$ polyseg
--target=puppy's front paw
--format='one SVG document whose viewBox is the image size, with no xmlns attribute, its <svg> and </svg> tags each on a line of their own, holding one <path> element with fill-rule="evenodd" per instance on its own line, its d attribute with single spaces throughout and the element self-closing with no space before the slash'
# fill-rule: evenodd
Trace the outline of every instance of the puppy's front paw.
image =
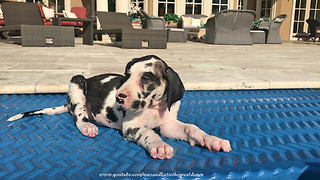
<svg viewBox="0 0 320 180">
<path fill-rule="evenodd" d="M 89 122 L 84 122 L 80 124 L 77 124 L 77 126 L 81 133 L 85 136 L 92 137 L 92 138 L 98 135 L 98 128 L 93 124 Z"/>
<path fill-rule="evenodd" d="M 159 159 L 165 159 L 163 158 L 169 159 L 173 157 L 173 148 L 171 146 L 164 142 L 157 142 L 159 143 L 154 143 L 151 147 L 149 152 L 151 156 L 152 157 L 156 159 L 156 158 Z"/>
<path fill-rule="evenodd" d="M 201 145 L 206 147 L 209 150 L 214 152 L 218 151 L 229 152 L 232 150 L 230 144 L 231 143 L 227 140 L 221 139 L 217 137 L 208 135 L 207 136 L 206 135 L 202 144 L 201 142 Z"/>
</svg>

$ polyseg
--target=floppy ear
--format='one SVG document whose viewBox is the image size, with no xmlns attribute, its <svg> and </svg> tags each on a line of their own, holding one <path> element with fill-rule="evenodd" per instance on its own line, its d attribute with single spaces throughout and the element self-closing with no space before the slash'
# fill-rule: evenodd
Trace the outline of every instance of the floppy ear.
<svg viewBox="0 0 320 180">
<path fill-rule="evenodd" d="M 185 90 L 184 86 L 179 76 L 178 75 L 172 68 L 168 67 L 165 71 L 165 77 L 167 81 L 167 86 L 166 90 L 167 96 L 167 103 L 168 109 L 170 112 L 171 105 L 176 102 L 180 100 L 183 97 Z"/>
</svg>

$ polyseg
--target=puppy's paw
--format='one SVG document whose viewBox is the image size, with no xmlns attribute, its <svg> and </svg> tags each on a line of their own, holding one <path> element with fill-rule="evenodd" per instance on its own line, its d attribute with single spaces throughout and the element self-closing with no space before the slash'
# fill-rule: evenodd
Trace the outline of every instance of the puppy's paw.
<svg viewBox="0 0 320 180">
<path fill-rule="evenodd" d="M 173 148 L 171 146 L 164 142 L 159 142 L 152 144 L 150 149 L 149 152 L 151 156 L 152 157 L 156 159 L 165 159 L 163 158 L 169 159 L 173 157 Z"/>
<path fill-rule="evenodd" d="M 230 144 L 231 143 L 227 140 L 221 139 L 217 137 L 208 135 L 206 135 L 202 144 L 200 145 L 204 146 L 209 150 L 215 152 L 219 151 L 226 152 L 230 152 L 232 150 Z"/>
<path fill-rule="evenodd" d="M 85 136 L 92 137 L 92 138 L 98 135 L 98 130 L 97 126 L 96 126 L 93 124 L 89 122 L 84 122 L 80 124 L 77 124 L 77 126 L 81 133 Z"/>
</svg>

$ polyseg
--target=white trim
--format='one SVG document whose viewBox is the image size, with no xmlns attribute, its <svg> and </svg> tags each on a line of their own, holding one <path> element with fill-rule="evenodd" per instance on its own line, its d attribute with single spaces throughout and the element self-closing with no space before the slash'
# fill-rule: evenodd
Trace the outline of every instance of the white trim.
<svg viewBox="0 0 320 180">
<path fill-rule="evenodd" d="M 70 12 L 71 10 L 71 1 L 67 0 L 64 0 L 65 8 L 65 10 Z"/>
<path fill-rule="evenodd" d="M 291 40 L 294 38 L 292 37 L 293 35 L 294 19 L 295 9 L 296 0 L 293 0 L 292 8 L 291 21 L 290 29 L 289 34 L 289 39 Z"/>
</svg>

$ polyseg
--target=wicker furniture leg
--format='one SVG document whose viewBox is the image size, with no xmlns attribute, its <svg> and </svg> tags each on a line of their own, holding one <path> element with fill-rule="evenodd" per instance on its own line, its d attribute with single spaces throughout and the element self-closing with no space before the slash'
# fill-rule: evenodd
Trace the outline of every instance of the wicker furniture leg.
<svg viewBox="0 0 320 180">
<path fill-rule="evenodd" d="M 142 39 L 148 41 L 148 47 L 152 49 L 166 49 L 167 47 L 167 30 L 147 30 L 147 33 L 145 33 L 145 39 Z"/>
<path fill-rule="evenodd" d="M 91 21 L 84 21 L 83 24 L 83 44 L 92 45 L 93 45 L 93 20 Z"/>
</svg>

